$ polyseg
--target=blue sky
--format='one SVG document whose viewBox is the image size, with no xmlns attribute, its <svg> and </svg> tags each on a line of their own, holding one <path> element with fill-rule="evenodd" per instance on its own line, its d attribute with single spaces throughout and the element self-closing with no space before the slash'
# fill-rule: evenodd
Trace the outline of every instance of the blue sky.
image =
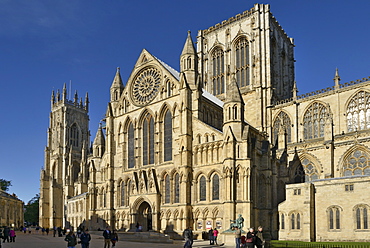
<svg viewBox="0 0 370 248">
<path fill-rule="evenodd" d="M 64 83 L 72 82 L 72 92 L 77 90 L 82 97 L 89 91 L 90 103 L 90 127 L 93 138 L 97 130 L 99 121 L 104 115 L 109 97 L 109 89 L 116 71 L 116 67 L 120 67 L 123 80 L 127 79 L 142 49 L 146 49 L 151 53 L 177 70 L 179 66 L 179 57 L 187 35 L 187 30 L 191 30 L 194 41 L 198 30 L 207 28 L 253 7 L 255 1 L 246 0 L 210 1 L 189 0 L 185 1 L 171 0 L 150 1 L 146 0 L 139 1 L 121 0 L 92 1 L 82 0 L 67 1 L 63 0 L 0 0 L 0 112 L 3 117 L 0 133 L 0 178 L 13 181 L 9 192 L 17 194 L 20 199 L 27 202 L 39 192 L 39 174 L 44 162 L 44 150 L 46 142 L 51 91 L 62 88 Z M 271 11 L 288 35 L 295 39 L 296 79 L 300 94 L 332 86 L 335 68 L 339 68 L 342 83 L 369 76 L 370 35 L 369 31 L 370 21 L 370 1 L 366 0 L 353 1 L 337 0 L 271 0 L 258 3 L 270 4 Z"/>
</svg>

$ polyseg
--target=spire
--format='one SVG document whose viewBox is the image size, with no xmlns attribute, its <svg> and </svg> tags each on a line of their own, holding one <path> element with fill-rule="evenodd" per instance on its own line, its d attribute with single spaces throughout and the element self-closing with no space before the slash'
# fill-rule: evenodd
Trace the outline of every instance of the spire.
<svg viewBox="0 0 370 248">
<path fill-rule="evenodd" d="M 293 90 L 293 100 L 296 100 L 297 98 L 298 89 L 297 88 L 296 81 L 294 81 L 293 88 L 292 92 Z"/>
<path fill-rule="evenodd" d="M 88 92 L 86 92 L 85 101 L 84 105 L 85 103 L 85 110 L 88 111 L 89 107 L 89 101 Z"/>
<path fill-rule="evenodd" d="M 53 89 L 51 97 L 51 102 L 54 103 L 55 103 L 55 94 Z"/>
<path fill-rule="evenodd" d="M 76 89 L 74 96 L 74 105 L 77 105 L 78 101 L 78 94 Z"/>
<path fill-rule="evenodd" d="M 93 144 L 93 146 L 105 145 L 105 140 L 104 135 L 102 129 L 102 125 L 100 122 L 98 130 L 95 137 Z"/>
<path fill-rule="evenodd" d="M 336 89 L 340 88 L 339 87 L 340 78 L 338 70 L 338 68 L 336 68 L 335 76 L 333 80 L 334 80 L 335 86 Z"/>
<path fill-rule="evenodd" d="M 195 49 L 194 44 L 191 37 L 191 33 L 192 32 L 188 31 L 188 35 L 184 46 L 182 52 L 181 56 L 186 55 L 192 54 L 192 55 L 196 54 L 196 53 Z"/>
<path fill-rule="evenodd" d="M 56 100 L 58 101 L 62 100 L 60 98 L 60 93 L 58 88 L 56 96 Z"/>
<path fill-rule="evenodd" d="M 118 66 L 117 69 L 113 82 L 111 86 L 111 88 L 123 88 L 123 85 L 120 73 L 120 69 Z"/>
<path fill-rule="evenodd" d="M 225 102 L 235 102 L 244 103 L 243 100 L 243 99 L 239 90 L 239 87 L 236 80 L 235 73 L 232 77 L 231 81 L 227 84 L 226 93 Z"/>
</svg>

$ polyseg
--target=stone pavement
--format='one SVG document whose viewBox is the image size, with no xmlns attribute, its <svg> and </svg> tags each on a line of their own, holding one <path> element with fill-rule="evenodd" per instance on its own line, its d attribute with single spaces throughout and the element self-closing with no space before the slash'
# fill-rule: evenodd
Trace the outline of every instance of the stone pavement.
<svg viewBox="0 0 370 248">
<path fill-rule="evenodd" d="M 24 234 L 20 232 L 17 232 L 16 243 L 1 243 L 1 248 L 60 248 L 66 248 L 68 244 L 64 241 L 64 237 L 53 237 L 52 233 L 48 235 L 36 234 L 37 233 L 29 234 Z M 123 240 L 116 243 L 116 248 L 182 248 L 184 243 L 183 241 L 175 241 L 175 244 L 152 243 L 140 242 L 128 242 Z M 104 248 L 104 242 L 101 236 L 96 235 L 92 234 L 92 239 L 90 243 L 90 248 Z M 201 241 L 195 240 L 192 248 L 208 248 L 225 247 L 229 248 L 235 246 L 223 246 L 209 245 L 209 241 Z M 75 248 L 80 248 L 81 246 L 79 243 Z"/>
</svg>

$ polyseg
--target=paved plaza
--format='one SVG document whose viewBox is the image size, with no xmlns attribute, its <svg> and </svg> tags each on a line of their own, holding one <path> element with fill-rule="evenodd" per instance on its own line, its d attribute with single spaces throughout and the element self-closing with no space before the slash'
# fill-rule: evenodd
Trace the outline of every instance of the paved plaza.
<svg viewBox="0 0 370 248">
<path fill-rule="evenodd" d="M 53 237 L 53 235 L 49 233 L 49 235 L 35 234 L 37 233 L 29 234 L 24 234 L 20 232 L 17 232 L 16 243 L 1 243 L 1 248 L 59 248 L 66 248 L 68 244 L 64 241 L 64 237 Z M 129 242 L 122 240 L 116 244 L 116 248 L 145 248 L 149 247 L 158 248 L 183 248 L 183 241 L 175 241 L 175 244 L 170 244 L 143 242 Z M 92 239 L 90 244 L 90 248 L 104 248 L 104 242 L 101 236 L 92 234 Z M 214 245 L 209 245 L 209 241 L 201 241 L 195 240 L 193 247 L 196 248 L 212 248 L 221 247 Z M 75 248 L 80 248 L 81 246 L 79 243 Z M 222 247 L 235 247 L 233 246 L 220 246 Z"/>
</svg>

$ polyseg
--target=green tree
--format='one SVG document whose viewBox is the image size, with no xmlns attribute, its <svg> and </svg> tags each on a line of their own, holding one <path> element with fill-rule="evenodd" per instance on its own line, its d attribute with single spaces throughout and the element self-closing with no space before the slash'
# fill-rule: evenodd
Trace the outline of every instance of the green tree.
<svg viewBox="0 0 370 248">
<path fill-rule="evenodd" d="M 35 225 L 38 223 L 39 219 L 39 198 L 40 198 L 39 194 L 35 194 L 37 195 L 34 197 L 25 205 L 24 220 L 29 223 Z"/>
<path fill-rule="evenodd" d="M 6 191 L 8 191 L 10 186 L 12 186 L 11 183 L 11 181 L 8 181 L 4 179 L 0 179 L 0 186 L 1 190 Z"/>
</svg>

